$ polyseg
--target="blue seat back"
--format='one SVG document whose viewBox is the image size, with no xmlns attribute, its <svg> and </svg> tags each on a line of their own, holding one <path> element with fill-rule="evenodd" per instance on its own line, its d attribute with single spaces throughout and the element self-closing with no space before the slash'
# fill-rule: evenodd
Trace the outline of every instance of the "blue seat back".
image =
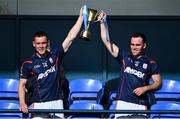
<svg viewBox="0 0 180 119">
<path fill-rule="evenodd" d="M 103 106 L 99 104 L 95 103 L 83 102 L 76 102 L 72 104 L 71 104 L 69 108 L 69 109 L 74 110 L 74 109 L 87 110 L 103 110 Z M 74 119 L 99 119 L 102 117 L 99 115 L 89 115 L 87 114 L 86 116 L 82 115 L 72 115 L 71 118 Z"/>
<path fill-rule="evenodd" d="M 101 81 L 93 79 L 74 79 L 76 80 L 71 80 L 69 86 L 70 84 L 70 92 L 83 91 L 89 91 L 87 92 L 92 91 L 97 92 L 98 91 L 102 88 L 102 84 Z"/>
<path fill-rule="evenodd" d="M 180 110 L 180 104 L 176 103 L 177 102 L 165 101 L 158 101 L 157 104 L 155 104 L 151 106 L 151 110 Z"/>
<path fill-rule="evenodd" d="M 117 98 L 116 100 L 117 92 L 118 91 L 111 91 L 109 94 L 109 102 L 110 106 L 115 100 L 116 103 Z"/>
<path fill-rule="evenodd" d="M 93 110 L 103 110 L 103 106 L 99 104 L 95 103 L 85 102 L 76 102 L 72 104 L 71 104 L 69 108 L 70 109 L 80 109 Z"/>
<path fill-rule="evenodd" d="M 157 104 L 155 104 L 151 106 L 151 110 L 180 110 L 180 104 L 176 103 L 177 102 L 167 101 L 158 101 Z M 157 119 L 160 118 L 164 119 L 169 118 L 167 119 L 174 118 L 180 118 L 180 114 L 158 114 L 160 115 L 156 114 L 151 114 L 151 118 L 153 119 Z"/>
<path fill-rule="evenodd" d="M 180 81 L 176 80 L 171 80 L 165 79 L 167 80 L 162 80 L 163 84 L 161 88 L 162 89 L 160 89 L 156 91 L 155 92 L 155 97 L 158 98 L 172 98 L 170 99 L 174 98 L 178 99 L 179 98 L 180 100 Z"/>
<path fill-rule="evenodd" d="M 0 109 L 19 109 L 20 106 L 19 103 L 15 103 L 6 101 L 0 101 Z M 15 118 L 22 118 L 22 113 L 0 113 L 0 118 L 4 118 L 2 119 L 7 118 L 9 119 L 12 118 L 14 119 Z"/>
<path fill-rule="evenodd" d="M 71 80 L 69 84 L 70 92 L 69 98 L 70 102 L 74 101 L 75 100 L 95 100 L 95 101 L 97 100 L 99 91 L 101 91 L 103 86 L 101 81 L 93 79 L 74 79 L 76 80 Z M 102 92 L 101 95 L 103 94 Z"/>
<path fill-rule="evenodd" d="M 0 85 L 1 83 L 0 90 L 0 97 L 3 98 L 9 97 L 9 98 L 13 97 L 11 98 L 18 98 L 18 88 L 19 80 L 15 79 L 0 79 Z"/>
<path fill-rule="evenodd" d="M 169 93 L 174 92 L 180 92 L 180 81 L 177 80 L 173 80 L 166 79 L 162 80 L 163 85 L 162 85 L 161 89 L 156 92 L 165 92 Z"/>
<path fill-rule="evenodd" d="M 0 102 L 0 106 L 1 104 L 0 109 L 19 109 L 20 105 L 18 103 L 6 102 Z"/>
</svg>

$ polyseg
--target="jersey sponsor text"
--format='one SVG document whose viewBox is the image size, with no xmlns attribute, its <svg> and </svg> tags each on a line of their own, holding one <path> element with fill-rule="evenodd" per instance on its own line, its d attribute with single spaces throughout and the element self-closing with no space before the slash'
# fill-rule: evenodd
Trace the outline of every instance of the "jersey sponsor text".
<svg viewBox="0 0 180 119">
<path fill-rule="evenodd" d="M 143 78 L 145 74 L 132 68 L 128 67 L 127 66 L 125 70 L 124 71 L 124 72 L 135 75 L 138 77 L 143 79 Z"/>
<path fill-rule="evenodd" d="M 50 67 L 52 68 L 46 70 L 44 73 L 40 73 L 38 76 L 38 80 L 48 76 L 49 73 L 55 72 L 55 66 Z"/>
</svg>

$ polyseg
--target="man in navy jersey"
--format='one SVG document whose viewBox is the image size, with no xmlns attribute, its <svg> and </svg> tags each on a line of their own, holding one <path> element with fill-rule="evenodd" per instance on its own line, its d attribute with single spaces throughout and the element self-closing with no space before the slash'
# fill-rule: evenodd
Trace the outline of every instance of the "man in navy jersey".
<svg viewBox="0 0 180 119">
<path fill-rule="evenodd" d="M 32 90 L 32 108 L 35 109 L 63 109 L 63 92 L 59 82 L 60 78 L 60 67 L 62 60 L 63 57 L 68 50 L 71 44 L 76 37 L 80 30 L 83 22 L 82 10 L 80 10 L 80 14 L 74 26 L 72 27 L 64 41 L 55 48 L 53 48 L 49 51 L 47 50 L 48 46 L 48 38 L 46 33 L 44 32 L 39 32 L 35 33 L 33 41 L 33 47 L 35 48 L 35 52 L 29 60 L 24 61 L 21 67 L 20 73 L 20 77 L 19 88 L 18 87 L 19 94 L 20 110 L 25 113 L 29 112 L 28 111 L 28 107 L 25 101 L 25 86 L 28 80 L 29 81 L 31 82 Z M 48 118 L 51 116 L 48 114 L 40 114 L 36 113 L 38 114 L 33 114 L 33 118 L 37 118 L 35 117 L 42 118 Z M 55 116 L 59 117 L 64 118 L 64 114 L 55 114 Z"/>
<path fill-rule="evenodd" d="M 126 50 L 121 49 L 115 44 L 111 42 L 108 36 L 108 30 L 107 23 L 105 19 L 106 17 L 106 13 L 102 12 L 99 17 L 100 21 L 101 37 L 102 41 L 107 49 L 113 57 L 117 60 L 120 65 L 120 80 L 117 97 L 118 101 L 117 102 L 116 109 L 119 110 L 147 110 L 147 109 L 150 105 L 148 99 L 147 92 L 155 90 L 157 89 L 162 85 L 160 72 L 157 62 L 147 57 L 144 50 L 147 46 L 147 41 L 145 35 L 141 33 L 136 33 L 131 36 L 130 43 L 130 52 L 124 51 Z M 115 118 L 147 118 L 145 114 L 135 114 L 137 115 L 129 114 L 117 114 L 116 113 Z M 153 84 L 149 84 L 149 81 L 151 77 L 154 82 Z"/>
</svg>

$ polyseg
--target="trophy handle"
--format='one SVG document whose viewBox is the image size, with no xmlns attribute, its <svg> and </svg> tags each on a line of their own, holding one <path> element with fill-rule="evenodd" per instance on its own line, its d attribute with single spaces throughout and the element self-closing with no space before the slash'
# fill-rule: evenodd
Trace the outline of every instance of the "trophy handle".
<svg viewBox="0 0 180 119">
<path fill-rule="evenodd" d="M 99 11 L 98 11 L 94 9 L 88 8 L 88 21 L 91 22 L 96 22 L 97 20 L 98 14 L 99 16 Z"/>
<path fill-rule="evenodd" d="M 99 22 L 98 19 L 99 14 L 100 16 L 101 11 L 97 11 L 95 21 L 93 22 Z"/>
</svg>

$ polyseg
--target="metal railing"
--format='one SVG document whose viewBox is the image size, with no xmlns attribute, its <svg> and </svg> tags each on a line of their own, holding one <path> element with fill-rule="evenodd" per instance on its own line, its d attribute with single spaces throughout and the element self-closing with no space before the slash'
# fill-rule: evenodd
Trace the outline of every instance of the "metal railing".
<svg viewBox="0 0 180 119">
<path fill-rule="evenodd" d="M 62 113 L 75 115 L 86 114 L 124 114 L 122 113 L 129 114 L 180 114 L 180 110 L 90 110 L 80 109 L 74 110 L 76 109 L 71 110 L 55 109 L 29 109 L 29 113 Z M 0 109 L 0 113 L 23 113 L 20 110 L 16 109 Z"/>
</svg>

